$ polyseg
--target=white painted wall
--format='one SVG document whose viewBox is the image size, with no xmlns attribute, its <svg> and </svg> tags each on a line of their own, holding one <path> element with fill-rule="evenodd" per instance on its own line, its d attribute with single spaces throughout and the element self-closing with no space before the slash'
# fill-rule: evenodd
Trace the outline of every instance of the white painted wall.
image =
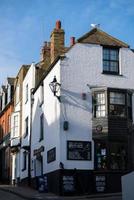
<svg viewBox="0 0 134 200">
<path fill-rule="evenodd" d="M 133 189 L 134 183 L 134 172 L 132 172 L 126 175 L 122 176 L 122 199 L 125 200 L 133 200 L 134 198 L 134 187 Z"/>
<path fill-rule="evenodd" d="M 129 49 L 123 48 L 120 49 L 119 57 L 120 69 L 120 76 L 102 74 L 103 68 L 102 56 L 103 54 L 101 46 L 97 45 L 86 44 L 82 44 L 76 43 L 66 54 L 66 58 L 62 61 L 61 66 L 61 96 L 62 100 L 61 109 L 61 129 L 60 138 L 61 136 L 60 145 L 62 154 L 61 155 L 61 160 L 64 164 L 65 168 L 69 169 L 73 168 L 84 169 L 93 169 L 93 163 L 94 145 L 92 139 L 92 101 L 91 92 L 87 86 L 87 84 L 91 85 L 120 88 L 133 89 L 134 87 L 134 69 L 133 71 L 134 56 L 133 52 Z M 66 158 L 66 148 L 67 140 L 77 140 L 92 141 L 92 161 L 68 161 Z M 64 132 L 62 126 L 63 122 L 63 118 L 62 113 L 64 114 L 64 118 L 69 122 L 69 130 Z M 82 100 L 81 96 L 82 92 L 87 94 L 87 100 Z"/>
<path fill-rule="evenodd" d="M 48 75 L 45 79 L 43 83 L 44 83 L 44 102 L 41 107 L 40 104 L 40 92 L 41 86 L 38 88 L 34 95 L 33 115 L 32 124 L 33 124 L 32 129 L 32 142 L 31 151 L 32 159 L 35 163 L 36 156 L 33 156 L 33 152 L 35 149 L 39 149 L 42 145 L 45 147 L 45 151 L 41 153 L 43 157 L 43 172 L 46 173 L 55 170 L 59 168 L 60 156 L 59 158 L 60 152 L 60 134 L 59 136 L 60 130 L 60 123 L 59 119 L 60 115 L 60 105 L 56 97 L 54 97 L 49 87 L 49 83 L 53 81 L 54 76 L 56 75 L 58 83 L 59 81 L 60 83 L 60 60 L 55 66 L 54 68 Z M 47 161 L 47 151 L 53 148 L 56 147 L 56 161 L 52 162 L 48 164 Z M 40 127 L 40 117 L 43 112 L 44 114 L 44 140 L 40 142 L 39 143 Z M 32 176 L 38 175 L 40 174 L 39 169 L 40 171 L 40 167 L 34 165 L 32 173 Z"/>
<path fill-rule="evenodd" d="M 20 156 L 21 164 L 20 168 L 21 172 L 21 177 L 19 178 L 23 179 L 27 177 L 28 177 L 28 151 L 27 154 L 27 165 L 26 170 L 23 170 L 22 172 L 23 166 L 23 152 L 26 150 L 22 148 L 24 147 L 22 146 L 29 146 L 30 144 L 30 128 L 31 114 L 31 91 L 35 86 L 35 65 L 36 64 L 32 63 L 23 81 L 23 91 L 22 108 L 22 136 L 21 145 Z M 28 135 L 25 137 L 24 138 L 25 132 L 25 120 L 28 116 Z M 28 99 L 26 102 L 26 87 L 28 84 Z"/>
</svg>

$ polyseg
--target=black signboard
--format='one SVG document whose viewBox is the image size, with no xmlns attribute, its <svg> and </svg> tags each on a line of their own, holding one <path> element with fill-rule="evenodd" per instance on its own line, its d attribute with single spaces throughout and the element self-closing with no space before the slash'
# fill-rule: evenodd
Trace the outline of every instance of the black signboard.
<svg viewBox="0 0 134 200">
<path fill-rule="evenodd" d="M 63 176 L 63 191 L 64 193 L 68 192 L 66 193 L 70 192 L 74 192 L 75 189 L 74 184 L 74 177 L 72 176 Z"/>
<path fill-rule="evenodd" d="M 91 142 L 85 141 L 67 141 L 67 159 L 70 160 L 91 160 Z"/>
<path fill-rule="evenodd" d="M 47 163 L 48 163 L 52 162 L 56 160 L 56 147 L 54 147 L 54 148 L 48 151 L 47 154 Z"/>
</svg>

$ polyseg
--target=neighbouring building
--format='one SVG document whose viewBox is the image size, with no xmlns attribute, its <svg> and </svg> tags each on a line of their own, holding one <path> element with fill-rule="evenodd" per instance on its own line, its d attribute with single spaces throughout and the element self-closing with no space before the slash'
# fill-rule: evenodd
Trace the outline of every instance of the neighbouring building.
<svg viewBox="0 0 134 200">
<path fill-rule="evenodd" d="M 35 76 L 36 68 L 34 63 L 32 63 L 23 81 L 23 90 L 22 109 L 22 133 L 21 142 L 21 146 L 20 153 L 21 151 L 20 160 L 20 180 L 23 185 L 26 184 L 30 184 L 31 166 L 30 145 L 31 147 L 31 130 L 32 108 L 33 103 L 32 96 L 32 92 L 35 87 Z"/>
<path fill-rule="evenodd" d="M 41 50 L 41 59 L 39 63 L 33 64 L 30 67 L 23 81 L 23 88 L 22 109 L 22 132 L 21 143 L 20 172 L 20 180 L 21 184 L 25 185 L 30 184 L 30 180 L 31 174 L 33 170 L 33 160 L 31 160 L 31 150 L 30 152 L 31 144 L 31 139 L 32 127 L 32 122 L 33 104 L 34 100 L 32 92 L 39 84 L 40 86 L 40 81 L 43 75 L 46 74 L 51 63 L 57 56 L 64 53 L 66 49 L 64 46 L 64 31 L 61 27 L 61 22 L 57 20 L 56 25 L 56 26 L 53 31 L 50 38 L 50 42 L 44 42 L 43 46 Z M 44 94 L 43 93 L 44 89 L 43 84 L 41 84 L 40 89 L 40 97 L 39 101 L 40 107 L 42 107 Z M 37 143 L 39 142 L 37 141 L 33 141 Z M 42 119 L 42 124 L 43 122 L 43 117 Z M 31 80 L 30 82 L 28 81 Z M 38 174 L 38 169 L 37 172 Z"/>
<path fill-rule="evenodd" d="M 26 74 L 29 68 L 29 65 L 22 65 L 15 79 L 14 84 L 14 106 L 13 111 L 11 117 L 11 134 L 10 138 L 11 142 L 10 144 L 11 146 L 11 150 L 12 164 L 11 162 L 12 168 L 12 184 L 18 184 L 20 181 L 20 173 L 21 175 L 20 166 L 20 161 L 21 163 L 20 156 L 21 143 L 22 131 L 22 109 L 23 91 L 23 81 Z"/>
<path fill-rule="evenodd" d="M 3 183 L 10 183 L 11 179 L 11 159 L 10 142 L 11 124 L 11 115 L 13 108 L 13 102 L 14 84 L 14 78 L 7 77 L 6 84 L 1 86 L 0 97 L 0 181 Z"/>
<path fill-rule="evenodd" d="M 34 101 L 32 106 L 31 153 L 31 177 L 34 182 L 40 176 L 44 176 L 48 186 L 49 191 L 60 194 L 75 193 L 112 192 L 116 192 L 121 190 L 121 176 L 134 169 L 134 154 L 133 141 L 134 143 L 133 131 L 134 95 L 133 97 L 134 87 L 134 72 L 133 68 L 134 62 L 134 53 L 127 44 L 109 35 L 98 28 L 94 28 L 76 41 L 63 55 L 59 56 L 59 53 L 51 59 L 51 63 L 42 77 L 40 81 L 33 91 L 33 97 Z M 53 46 L 51 43 L 49 52 L 54 53 Z M 58 27 L 57 33 L 61 26 Z"/>
</svg>

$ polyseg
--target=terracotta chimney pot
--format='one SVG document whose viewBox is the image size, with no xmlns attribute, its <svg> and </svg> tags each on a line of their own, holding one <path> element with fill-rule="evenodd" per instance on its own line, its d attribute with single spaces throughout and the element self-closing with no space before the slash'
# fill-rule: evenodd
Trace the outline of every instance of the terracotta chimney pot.
<svg viewBox="0 0 134 200">
<path fill-rule="evenodd" d="M 56 29 L 61 29 L 61 21 L 59 20 L 57 21 L 56 22 Z"/>
<path fill-rule="evenodd" d="M 70 44 L 71 46 L 75 44 L 75 37 L 71 37 L 70 40 Z"/>
</svg>

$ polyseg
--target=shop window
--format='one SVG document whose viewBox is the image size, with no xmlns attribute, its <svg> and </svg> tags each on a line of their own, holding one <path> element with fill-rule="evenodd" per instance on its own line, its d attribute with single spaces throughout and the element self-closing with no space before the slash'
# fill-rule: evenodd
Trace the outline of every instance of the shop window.
<svg viewBox="0 0 134 200">
<path fill-rule="evenodd" d="M 103 170 L 107 169 L 107 153 L 106 144 L 104 143 L 97 143 L 95 144 L 96 152 L 96 156 L 95 154 L 96 160 L 95 158 L 96 161 L 95 162 L 96 168 L 101 170 L 102 168 Z"/>
<path fill-rule="evenodd" d="M 125 145 L 121 143 L 111 143 L 110 148 L 110 169 L 115 170 L 125 170 L 127 167 L 127 150 L 126 145 Z"/>
<path fill-rule="evenodd" d="M 94 94 L 94 100 L 93 98 L 94 102 L 93 100 L 94 110 L 94 117 L 97 118 L 101 117 L 105 117 L 106 113 L 106 109 L 105 100 L 106 102 L 105 97 L 105 92 L 99 92 Z"/>
<path fill-rule="evenodd" d="M 103 73 L 112 74 L 119 74 L 119 50 L 114 48 L 105 48 L 104 46 L 103 51 Z"/>
</svg>

